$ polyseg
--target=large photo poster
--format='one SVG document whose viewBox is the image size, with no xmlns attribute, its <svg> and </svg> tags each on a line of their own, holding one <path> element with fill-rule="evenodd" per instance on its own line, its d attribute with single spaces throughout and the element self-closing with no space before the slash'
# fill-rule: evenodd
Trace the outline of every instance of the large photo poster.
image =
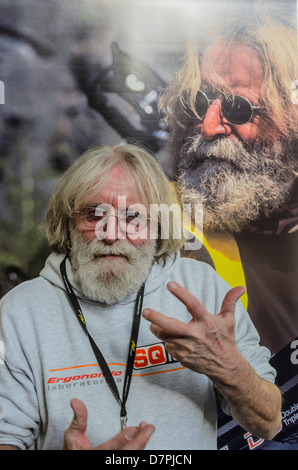
<svg viewBox="0 0 298 470">
<path fill-rule="evenodd" d="M 200 203 L 203 208 L 202 226 L 194 226 L 190 217 L 187 229 L 198 243 L 183 251 L 182 255 L 210 265 L 231 286 L 244 285 L 247 291 L 242 300 L 260 336 L 260 342 L 271 351 L 271 363 L 277 372 L 276 382 L 283 395 L 282 428 L 272 441 L 257 438 L 246 432 L 218 407 L 218 450 L 298 450 L 298 251 L 297 161 L 298 105 L 297 16 L 296 0 L 54 0 L 0 0 L 0 297 L 18 285 L 38 275 L 50 251 L 42 229 L 47 204 L 57 180 L 82 153 L 93 146 L 104 145 L 115 146 L 127 142 L 140 144 L 154 154 L 172 183 L 182 202 L 192 207 Z"/>
</svg>

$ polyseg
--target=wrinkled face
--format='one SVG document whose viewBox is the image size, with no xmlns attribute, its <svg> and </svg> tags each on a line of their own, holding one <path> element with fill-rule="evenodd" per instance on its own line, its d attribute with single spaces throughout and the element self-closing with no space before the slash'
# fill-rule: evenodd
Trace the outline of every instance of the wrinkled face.
<svg viewBox="0 0 298 470">
<path fill-rule="evenodd" d="M 109 304 L 120 301 L 128 295 L 137 291 L 148 275 L 154 259 L 155 251 L 155 242 L 150 240 L 147 228 L 147 211 L 141 219 L 138 209 L 144 212 L 145 206 L 141 204 L 138 193 L 126 176 L 124 168 L 117 163 L 110 171 L 105 186 L 100 193 L 85 201 L 80 213 L 75 215 L 71 232 L 71 238 L 72 246 L 70 256 L 76 282 L 86 296 L 94 300 Z M 145 224 L 134 226 L 131 215 L 128 210 L 136 209 L 138 220 L 145 220 Z"/>
<path fill-rule="evenodd" d="M 202 66 L 202 87 L 207 95 L 212 91 L 212 83 L 219 90 L 229 90 L 228 93 L 242 96 L 248 99 L 252 105 L 257 107 L 261 105 L 261 89 L 263 78 L 263 73 L 261 64 L 258 58 L 248 47 L 233 43 L 228 45 L 215 46 L 209 51 L 204 60 Z M 220 99 L 211 104 L 203 121 L 196 124 L 194 129 L 198 130 L 205 139 L 210 141 L 225 136 L 231 139 L 239 139 L 244 142 L 251 144 L 255 143 L 259 139 L 269 142 L 278 132 L 273 123 L 257 111 L 249 122 L 241 125 L 233 125 L 226 119 L 222 112 Z"/>
<path fill-rule="evenodd" d="M 94 195 L 86 200 L 82 209 L 91 208 L 98 208 L 95 213 L 99 216 L 103 213 L 103 224 L 93 226 L 89 227 L 84 224 L 78 214 L 75 217 L 74 224 L 77 229 L 86 240 L 88 242 L 98 239 L 102 239 L 106 245 L 126 246 L 131 245 L 138 247 L 139 245 L 148 243 L 147 222 L 142 231 L 138 226 L 133 231 L 133 224 L 130 224 L 127 217 L 127 227 L 120 216 L 126 214 L 131 217 L 131 222 L 133 222 L 133 211 L 138 214 L 140 211 L 144 218 L 149 217 L 145 205 L 141 203 L 141 197 L 136 187 L 132 185 L 131 180 L 127 176 L 127 170 L 120 164 L 116 164 L 112 168 L 107 178 L 105 186 L 100 193 Z"/>
<path fill-rule="evenodd" d="M 254 109 L 250 121 L 237 125 L 230 123 L 229 108 L 224 100 L 225 95 L 239 95 L 249 100 L 253 107 L 262 107 L 261 96 L 261 89 L 263 78 L 262 66 L 257 56 L 246 46 L 232 43 L 213 46 L 207 53 L 201 67 L 202 82 L 201 88 L 210 101 L 205 116 L 201 119 L 193 119 L 188 121 L 187 133 L 179 155 L 178 170 L 178 186 L 181 192 L 182 203 L 204 203 L 204 227 L 220 230 L 240 231 L 262 215 L 268 216 L 272 212 L 280 209 L 287 199 L 294 180 L 293 175 L 294 162 L 293 157 L 287 154 L 285 146 L 279 138 L 278 130 L 270 119 L 270 114 L 264 109 Z"/>
</svg>

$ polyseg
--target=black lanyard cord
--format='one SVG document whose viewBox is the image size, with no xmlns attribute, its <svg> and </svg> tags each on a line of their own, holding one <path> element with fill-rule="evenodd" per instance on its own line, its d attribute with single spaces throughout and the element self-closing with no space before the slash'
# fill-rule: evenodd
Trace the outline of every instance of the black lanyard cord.
<svg viewBox="0 0 298 470">
<path fill-rule="evenodd" d="M 120 414 L 121 428 L 123 429 L 126 425 L 127 418 L 126 403 L 128 397 L 131 381 L 134 362 L 139 329 L 144 293 L 144 283 L 141 287 L 137 295 L 134 314 L 131 336 L 127 361 L 126 371 L 123 390 L 123 396 L 121 401 L 119 392 L 109 367 L 104 357 L 91 336 L 88 331 L 83 313 L 77 298 L 67 276 L 66 269 L 66 260 L 68 257 L 68 253 L 60 264 L 60 271 L 65 287 L 67 296 L 72 307 L 84 331 L 88 337 L 92 348 L 103 374 L 110 388 L 121 408 Z"/>
</svg>

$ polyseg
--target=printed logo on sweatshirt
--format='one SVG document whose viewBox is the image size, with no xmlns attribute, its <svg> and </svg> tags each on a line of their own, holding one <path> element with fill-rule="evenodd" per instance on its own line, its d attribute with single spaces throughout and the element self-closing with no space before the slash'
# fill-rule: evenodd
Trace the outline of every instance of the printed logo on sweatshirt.
<svg viewBox="0 0 298 470">
<path fill-rule="evenodd" d="M 164 343 L 156 343 L 154 344 L 148 345 L 137 348 L 135 358 L 134 365 L 134 369 L 137 370 L 146 368 L 159 366 L 163 364 L 171 364 L 178 361 L 172 357 L 166 350 Z"/>
<path fill-rule="evenodd" d="M 153 343 L 155 344 L 145 345 L 136 349 L 133 377 L 140 377 L 185 369 L 166 350 L 164 343 Z M 98 368 L 98 364 L 85 364 L 55 369 L 49 369 L 50 375 L 47 381 L 48 390 L 60 390 L 76 386 L 94 385 L 98 385 L 105 382 L 104 374 Z M 110 369 L 116 383 L 121 382 L 125 374 L 126 364 L 118 363 L 108 363 Z M 75 369 L 87 370 L 81 373 L 71 373 Z M 159 370 L 154 370 L 157 366 L 162 366 Z M 93 369 L 92 373 L 87 369 Z M 175 364 L 179 364 L 178 368 Z"/>
</svg>

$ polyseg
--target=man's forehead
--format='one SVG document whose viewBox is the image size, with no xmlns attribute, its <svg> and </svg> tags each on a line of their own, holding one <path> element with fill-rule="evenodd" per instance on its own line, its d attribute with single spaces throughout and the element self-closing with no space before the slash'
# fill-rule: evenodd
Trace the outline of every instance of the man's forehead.
<svg viewBox="0 0 298 470">
<path fill-rule="evenodd" d="M 82 204 L 87 205 L 109 204 L 118 207 L 119 200 L 121 200 L 123 204 L 123 200 L 125 197 L 127 207 L 128 206 L 135 203 L 140 203 L 144 204 L 147 202 L 145 197 L 139 186 L 135 182 L 133 175 L 129 175 L 125 170 L 118 167 L 117 169 L 113 167 L 103 185 L 101 181 L 95 181 L 94 186 L 85 196 Z"/>
<path fill-rule="evenodd" d="M 124 187 L 122 191 L 119 186 L 114 186 L 114 188 L 108 187 L 98 191 L 93 191 L 88 194 L 83 201 L 83 205 L 93 206 L 97 206 L 99 204 L 107 204 L 118 208 L 119 202 L 121 206 L 126 205 L 127 207 L 132 204 L 136 204 L 143 203 L 147 204 L 147 202 L 144 198 L 139 191 L 133 189 L 129 190 L 124 189 Z"/>
<path fill-rule="evenodd" d="M 238 44 L 234 42 L 230 42 L 213 45 L 207 50 L 203 58 L 202 65 L 202 79 L 208 81 L 214 82 L 219 85 L 226 85 L 229 87 L 234 87 L 240 85 L 244 87 L 249 87 L 253 84 L 258 85 L 262 84 L 263 72 L 261 62 L 256 54 L 247 46 L 242 44 Z"/>
</svg>

